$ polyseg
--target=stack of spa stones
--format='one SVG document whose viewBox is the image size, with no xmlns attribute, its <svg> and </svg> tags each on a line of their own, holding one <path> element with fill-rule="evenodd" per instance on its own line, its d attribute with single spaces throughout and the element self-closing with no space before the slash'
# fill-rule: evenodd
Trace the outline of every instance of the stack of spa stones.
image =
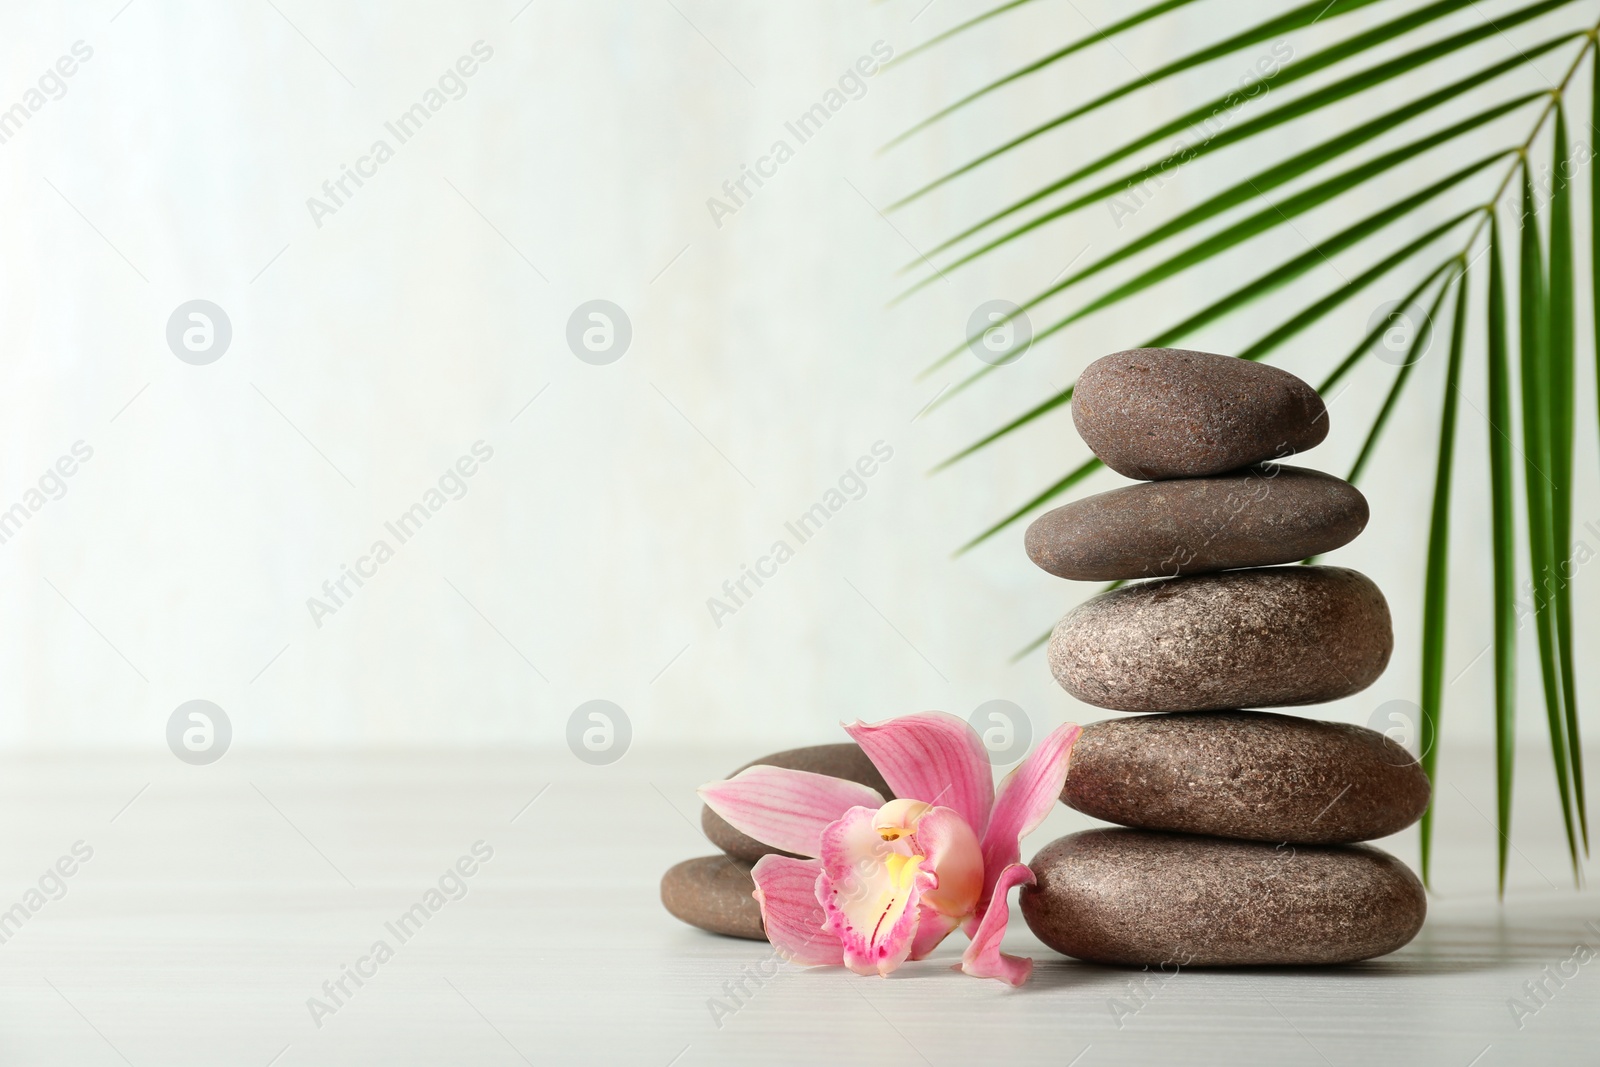
<svg viewBox="0 0 1600 1067">
<path fill-rule="evenodd" d="M 753 896 L 752 866 L 765 854 L 784 854 L 738 831 L 708 807 L 703 807 L 701 823 L 707 837 L 722 853 L 683 861 L 668 870 L 661 880 L 661 900 L 668 911 L 683 922 L 719 934 L 765 941 L 759 904 Z M 730 778 L 751 766 L 759 764 L 826 775 L 867 785 L 888 800 L 895 796 L 880 773 L 854 742 L 805 747 L 775 753 L 750 762 L 729 774 Z"/>
<path fill-rule="evenodd" d="M 1149 348 L 1107 356 L 1086 369 L 1071 404 L 1077 430 L 1100 460 L 1137 483 L 1069 504 L 1040 517 L 1026 532 L 1027 552 L 1041 568 L 1065 579 L 1130 583 L 1089 599 L 1059 622 L 1048 645 L 1049 666 L 1060 685 L 1083 702 L 1120 712 L 1154 713 L 1090 724 L 1074 747 L 1062 800 L 1074 809 L 1122 827 L 1077 833 L 1048 844 L 1031 863 L 1038 882 L 1020 895 L 1026 923 L 1046 944 L 1071 957 L 1108 963 L 1157 966 L 1339 963 L 1380 956 L 1410 941 L 1426 913 L 1423 886 L 1401 861 L 1362 842 L 1396 833 L 1421 818 L 1430 785 L 1415 759 L 1393 740 L 1365 728 L 1240 708 L 1310 706 L 1363 691 L 1384 671 L 1394 643 L 1386 601 L 1371 580 L 1353 570 L 1297 563 L 1351 542 L 1367 524 L 1367 502 L 1352 485 L 1324 473 L 1267 462 L 1313 447 L 1327 435 L 1327 410 L 1312 387 L 1280 369 L 1215 354 Z"/>
</svg>

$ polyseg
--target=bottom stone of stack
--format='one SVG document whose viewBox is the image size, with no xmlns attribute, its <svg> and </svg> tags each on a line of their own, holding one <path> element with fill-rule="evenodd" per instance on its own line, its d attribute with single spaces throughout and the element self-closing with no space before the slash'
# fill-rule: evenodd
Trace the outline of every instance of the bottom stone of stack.
<svg viewBox="0 0 1600 1067">
<path fill-rule="evenodd" d="M 754 884 L 751 874 L 753 863 L 720 855 L 686 860 L 669 869 L 662 878 L 660 890 L 662 903 L 673 916 L 690 925 L 718 934 L 755 940 L 766 940 L 759 905 L 753 896 Z"/>
<path fill-rule="evenodd" d="M 1425 891 L 1414 873 L 1396 858 L 1370 846 L 1288 846 L 1139 830 L 1107 829 L 1068 835 L 1044 847 L 1030 865 L 1038 881 L 1020 892 L 1021 911 L 1030 929 L 1054 950 L 1082 960 L 1112 964 L 1159 967 L 1332 964 L 1353 962 L 1387 954 L 1407 944 L 1419 931 L 1426 913 Z"/>
</svg>

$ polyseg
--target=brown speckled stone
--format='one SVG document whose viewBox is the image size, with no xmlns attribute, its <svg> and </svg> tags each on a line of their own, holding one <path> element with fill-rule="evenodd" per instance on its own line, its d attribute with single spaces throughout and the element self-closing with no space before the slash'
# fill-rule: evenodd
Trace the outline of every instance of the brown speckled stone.
<svg viewBox="0 0 1600 1067">
<path fill-rule="evenodd" d="M 1107 355 L 1090 365 L 1077 381 L 1071 405 L 1075 426 L 1092 451 L 1117 473 L 1144 480 L 1207 476 L 1304 451 L 1322 442 L 1329 426 L 1323 401 L 1307 383 L 1277 367 L 1215 354 L 1175 349 L 1139 349 Z"/>
<path fill-rule="evenodd" d="M 1369 846 L 1282 846 L 1137 830 L 1111 829 L 1077 833 L 1048 844 L 1029 864 L 1039 880 L 1020 892 L 1021 910 L 1029 928 L 1054 950 L 1080 959 L 1111 964 L 1160 966 L 1295 965 L 1347 963 L 1387 954 L 1407 944 L 1420 929 L 1426 912 L 1425 891 L 1416 876 L 1395 857 Z"/>
<path fill-rule="evenodd" d="M 1265 464 L 1213 477 L 1139 483 L 1089 497 L 1049 511 L 1030 524 L 1024 540 L 1029 557 L 1045 571 L 1067 579 L 1101 581 L 1165 577 L 1291 563 L 1341 547 L 1361 533 L 1370 515 L 1366 500 L 1352 484 L 1325 473 L 1290 466 Z"/>
<path fill-rule="evenodd" d="M 662 878 L 660 892 L 662 903 L 670 913 L 683 922 L 714 933 L 755 940 L 765 940 L 759 905 L 753 896 L 752 863 L 718 855 L 687 860 L 672 867 Z"/>
<path fill-rule="evenodd" d="M 1410 752 L 1380 733 L 1363 727 L 1260 712 L 1231 711 L 1145 716 L 1096 722 L 1085 727 L 1073 750 L 1062 801 L 1089 816 L 1126 826 L 1272 842 L 1345 845 L 1399 832 L 1420 818 L 1431 794 L 1428 779 Z"/>
<path fill-rule="evenodd" d="M 752 761 L 732 773 L 729 778 L 750 766 L 760 764 L 833 776 L 860 783 L 874 789 L 887 800 L 894 798 L 883 778 L 864 753 L 854 742 L 804 747 L 775 753 Z M 713 844 L 729 855 L 752 862 L 769 853 L 787 854 L 763 844 L 737 830 L 708 807 L 703 806 L 701 822 L 704 833 Z"/>
<path fill-rule="evenodd" d="M 1059 622 L 1048 644 L 1048 660 L 1056 680 L 1074 697 L 1099 707 L 1132 712 L 1211 710 L 1312 704 L 1336 700 L 1365 689 L 1384 671 L 1394 640 L 1387 605 L 1379 589 L 1363 575 L 1345 568 L 1293 566 L 1154 580 L 1100 594 L 1075 608 Z"/>
</svg>

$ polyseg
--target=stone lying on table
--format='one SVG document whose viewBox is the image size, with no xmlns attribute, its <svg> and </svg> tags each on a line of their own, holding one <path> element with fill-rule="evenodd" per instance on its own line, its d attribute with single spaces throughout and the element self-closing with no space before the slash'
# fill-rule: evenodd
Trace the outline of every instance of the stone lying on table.
<svg viewBox="0 0 1600 1067">
<path fill-rule="evenodd" d="M 1407 750 L 1379 732 L 1357 726 L 1252 711 L 1228 711 L 1144 716 L 1098 722 L 1086 726 L 1074 746 L 1062 801 L 1082 813 L 1124 826 L 1272 842 L 1343 845 L 1397 833 L 1420 818 L 1431 796 L 1427 775 Z"/>
<path fill-rule="evenodd" d="M 660 892 L 662 903 L 671 914 L 685 923 L 718 934 L 756 940 L 765 940 L 759 904 L 753 896 L 754 884 L 751 874 L 753 863 L 720 855 L 687 860 L 672 867 L 662 878 Z"/>
<path fill-rule="evenodd" d="M 1047 512 L 1031 523 L 1024 538 L 1028 555 L 1040 568 L 1062 578 L 1095 581 L 1128 580 L 1292 563 L 1342 547 L 1361 533 L 1370 517 L 1366 499 L 1352 484 L 1325 473 L 1289 466 L 1265 464 L 1213 477 L 1141 483 L 1088 497 Z"/>
<path fill-rule="evenodd" d="M 730 778 L 751 766 L 766 765 L 836 777 L 863 784 L 877 791 L 886 801 L 894 798 L 882 776 L 855 742 L 805 747 L 783 751 L 750 762 L 730 774 Z M 703 807 L 701 819 L 702 829 L 711 843 L 733 857 L 754 861 L 769 853 L 785 854 L 738 831 L 708 807 Z"/>
<path fill-rule="evenodd" d="M 1380 590 L 1362 574 L 1345 568 L 1293 566 L 1154 580 L 1097 595 L 1068 613 L 1056 627 L 1048 644 L 1048 659 L 1056 681 L 1074 697 L 1099 707 L 1132 712 L 1210 710 L 1314 704 L 1342 698 L 1365 689 L 1384 671 L 1394 644 L 1389 611 Z"/>
<path fill-rule="evenodd" d="M 1329 426 L 1323 401 L 1307 383 L 1277 367 L 1215 354 L 1175 349 L 1138 349 L 1108 355 L 1091 364 L 1078 379 L 1070 404 L 1076 428 L 1088 447 L 1112 469 L 1130 478 L 1149 480 L 1213 475 L 1309 449 L 1324 440 Z"/>
<path fill-rule="evenodd" d="M 1426 911 L 1425 891 L 1415 875 L 1396 858 L 1369 846 L 1283 846 L 1136 830 L 1093 830 L 1064 837 L 1045 847 L 1030 864 L 1038 882 L 1020 893 L 1021 910 L 1030 929 L 1055 951 L 1087 961 L 1136 966 L 1302 965 L 1355 962 L 1392 952 L 1409 942 L 1421 927 Z"/>
</svg>

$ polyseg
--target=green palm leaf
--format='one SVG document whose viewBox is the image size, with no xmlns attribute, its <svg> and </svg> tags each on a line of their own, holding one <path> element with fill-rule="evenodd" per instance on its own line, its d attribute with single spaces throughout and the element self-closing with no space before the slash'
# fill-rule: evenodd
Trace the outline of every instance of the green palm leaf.
<svg viewBox="0 0 1600 1067">
<path fill-rule="evenodd" d="M 1549 446 L 1551 509 L 1551 571 L 1554 633 L 1573 796 L 1585 852 L 1589 849 L 1573 649 L 1570 570 L 1572 559 L 1572 479 L 1575 409 L 1575 286 L 1573 274 L 1573 240 L 1570 181 L 1567 171 L 1569 156 L 1565 109 L 1557 97 L 1552 148 L 1552 186 L 1550 204 L 1550 248 L 1548 308 L 1549 379 L 1545 390 L 1549 406 Z"/>
<path fill-rule="evenodd" d="M 1512 467 L 1512 421 L 1504 275 L 1498 218 L 1491 215 L 1488 253 L 1490 262 L 1487 334 L 1487 372 L 1494 606 L 1494 640 L 1497 828 L 1497 883 L 1503 897 L 1510 850 L 1511 812 L 1515 742 L 1517 616 L 1514 493 Z M 1431 820 L 1424 827 L 1422 844 L 1424 857 L 1429 856 Z"/>
<path fill-rule="evenodd" d="M 1455 275 L 1447 275 L 1405 353 L 1404 359 L 1351 467 L 1346 480 L 1353 484 L 1358 482 L 1409 380 L 1412 372 L 1431 342 L 1434 322 L 1447 295 Z M 1459 270 L 1460 263 L 1452 265 Z"/>
<path fill-rule="evenodd" d="M 1196 0 L 1165 0 L 1075 41 L 969 94 L 913 126 L 886 144 L 885 149 L 898 144 L 950 114 L 1002 87 L 1070 56 L 1096 43 L 1109 40 L 1125 31 L 1177 8 L 1185 6 Z M 1031 0 L 1013 0 L 966 21 L 909 50 L 890 62 L 899 63 L 973 27 Z"/>
<path fill-rule="evenodd" d="M 1031 2 L 1033 0 L 1007 0 L 1009 1 L 971 18 L 893 57 L 885 66 L 903 62 L 1004 13 Z M 1085 46 L 1100 38 L 1092 37 L 1084 41 Z"/>
<path fill-rule="evenodd" d="M 1456 299 L 1451 333 L 1428 544 L 1424 597 L 1420 741 L 1422 765 L 1431 782 L 1437 782 L 1438 735 L 1443 702 L 1450 531 L 1450 510 L 1455 441 L 1468 288 L 1464 270 L 1456 287 Z M 1431 804 L 1423 816 L 1421 828 L 1423 880 L 1429 881 L 1433 808 Z"/>
<path fill-rule="evenodd" d="M 1525 483 L 1534 592 L 1534 616 L 1550 737 L 1565 830 L 1575 874 L 1578 866 L 1577 836 L 1574 825 L 1570 767 L 1558 661 L 1556 626 L 1551 594 L 1554 586 L 1555 561 L 1552 557 L 1553 531 L 1552 440 L 1548 324 L 1548 307 L 1540 238 L 1536 221 L 1536 206 L 1528 165 L 1525 159 L 1520 171 L 1522 217 L 1519 282 L 1520 374 L 1523 404 Z"/>
</svg>

